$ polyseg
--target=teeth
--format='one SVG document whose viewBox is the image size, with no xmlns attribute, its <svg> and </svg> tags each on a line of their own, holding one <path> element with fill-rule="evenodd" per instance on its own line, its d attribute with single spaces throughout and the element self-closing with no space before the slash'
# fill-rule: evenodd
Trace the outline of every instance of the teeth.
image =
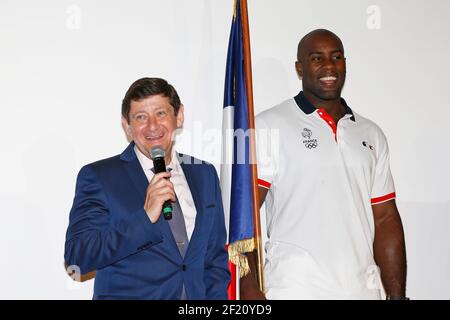
<svg viewBox="0 0 450 320">
<path fill-rule="evenodd" d="M 160 138 L 164 135 L 159 135 L 161 136 L 149 136 L 145 137 L 146 139 L 155 140 Z"/>
<path fill-rule="evenodd" d="M 323 77 L 318 80 L 325 81 L 335 81 L 337 78 L 333 76 L 326 76 L 328 77 Z"/>
</svg>

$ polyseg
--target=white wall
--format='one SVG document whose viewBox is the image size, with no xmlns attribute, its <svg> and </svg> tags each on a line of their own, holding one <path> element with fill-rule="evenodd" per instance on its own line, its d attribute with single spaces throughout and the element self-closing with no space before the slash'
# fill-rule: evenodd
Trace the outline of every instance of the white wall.
<svg viewBox="0 0 450 320">
<path fill-rule="evenodd" d="M 0 131 L 2 152 L 0 170 L 0 268 L 1 274 L 0 299 L 91 299 L 93 281 L 75 285 L 65 274 L 63 267 L 64 240 L 77 172 L 86 163 L 120 153 L 127 145 L 120 123 L 120 104 L 126 90 L 133 81 L 144 76 L 158 76 L 168 79 L 177 89 L 186 109 L 185 129 L 177 148 L 219 165 L 225 59 L 234 0 L 100 1 L 73 0 L 11 1 L 2 0 L 0 4 L 0 105 L 3 119 Z M 297 43 L 301 36 L 318 26 L 328 28 L 340 35 L 346 50 L 348 71 L 344 96 L 353 109 L 377 122 L 384 130 L 390 143 L 392 170 L 396 184 L 399 206 L 405 227 L 408 258 L 408 293 L 412 298 L 431 299 L 450 299 L 450 236 L 447 230 L 450 223 L 450 126 L 446 124 L 450 117 L 449 98 L 450 81 L 449 2 L 445 0 L 375 0 L 318 1 L 296 0 L 248 0 L 252 47 L 255 109 L 259 112 L 297 93 L 300 87 L 294 68 Z M 379 19 L 368 9 L 372 4 L 380 12 Z"/>
</svg>

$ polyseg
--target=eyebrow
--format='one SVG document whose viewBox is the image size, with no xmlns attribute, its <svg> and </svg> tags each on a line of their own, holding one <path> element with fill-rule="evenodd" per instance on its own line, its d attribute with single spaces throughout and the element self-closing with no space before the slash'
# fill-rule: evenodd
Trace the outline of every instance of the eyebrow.
<svg viewBox="0 0 450 320">
<path fill-rule="evenodd" d="M 170 108 L 165 106 L 159 106 L 153 109 L 155 110 L 152 111 L 156 112 L 161 111 L 166 111 L 170 110 Z"/>
<path fill-rule="evenodd" d="M 314 54 L 324 54 L 324 52 L 322 51 L 313 51 L 315 52 L 311 52 L 307 55 L 310 56 Z M 330 52 L 333 54 L 334 53 L 343 53 L 343 50 L 339 49 L 336 49 Z"/>
</svg>

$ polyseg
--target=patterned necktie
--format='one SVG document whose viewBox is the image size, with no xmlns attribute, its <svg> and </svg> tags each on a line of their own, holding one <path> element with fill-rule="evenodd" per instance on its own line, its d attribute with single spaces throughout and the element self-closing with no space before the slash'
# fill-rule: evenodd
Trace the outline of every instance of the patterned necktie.
<svg viewBox="0 0 450 320">
<path fill-rule="evenodd" d="M 184 258 L 188 247 L 189 241 L 187 234 L 184 218 L 181 207 L 177 197 L 176 202 L 172 203 L 172 209 L 173 207 L 172 215 L 172 219 L 168 220 L 169 225 L 173 236 L 176 243 L 179 251 L 182 257 Z M 181 300 L 186 300 L 186 294 L 184 284 L 183 284 Z M 172 171 L 172 169 L 168 167 L 168 171 Z M 154 172 L 152 167 L 152 172 Z"/>
<path fill-rule="evenodd" d="M 181 255 L 184 259 L 189 242 L 187 234 L 185 222 L 184 217 L 177 197 L 177 202 L 172 203 L 173 210 L 172 215 L 172 219 L 168 221 L 171 230 Z"/>
</svg>

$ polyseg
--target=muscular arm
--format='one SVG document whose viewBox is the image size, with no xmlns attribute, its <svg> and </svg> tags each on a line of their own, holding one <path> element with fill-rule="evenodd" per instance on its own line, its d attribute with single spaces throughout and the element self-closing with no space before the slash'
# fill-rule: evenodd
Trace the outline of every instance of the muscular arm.
<svg viewBox="0 0 450 320">
<path fill-rule="evenodd" d="M 404 235 L 401 219 L 394 199 L 386 202 L 378 204 L 372 206 L 374 216 L 375 224 L 374 257 L 376 262 L 380 268 L 381 272 L 381 278 L 387 295 L 393 298 L 400 297 L 405 297 L 406 293 L 406 255 Z"/>
<path fill-rule="evenodd" d="M 260 291 L 258 287 L 257 272 L 257 256 L 256 251 L 254 251 L 246 254 L 248 261 L 250 269 L 250 273 L 240 279 L 240 300 L 261 300 L 265 299 L 264 294 Z M 264 202 L 268 189 L 260 187 L 258 189 L 260 204 L 260 208 Z"/>
</svg>

